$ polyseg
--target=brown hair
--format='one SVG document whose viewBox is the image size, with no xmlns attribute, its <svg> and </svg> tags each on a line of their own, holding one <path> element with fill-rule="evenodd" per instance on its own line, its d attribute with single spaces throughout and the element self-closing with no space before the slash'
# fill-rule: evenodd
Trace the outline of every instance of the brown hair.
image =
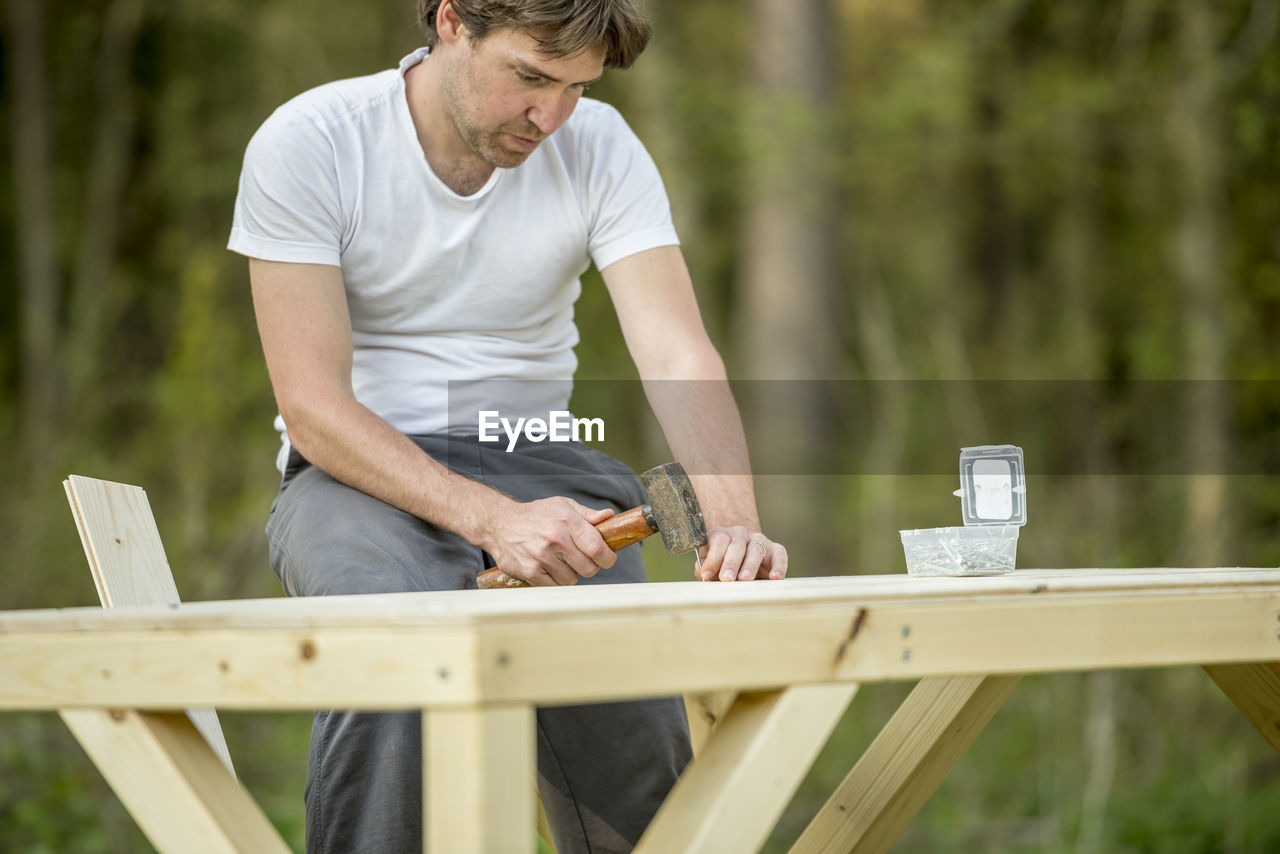
<svg viewBox="0 0 1280 854">
<path fill-rule="evenodd" d="M 649 41 L 652 29 L 630 0 L 453 0 L 453 6 L 471 38 L 479 40 L 493 30 L 510 28 L 526 33 L 535 39 L 544 54 L 556 58 L 572 56 L 597 44 L 605 48 L 604 66 L 610 68 L 627 68 L 636 60 Z M 418 19 L 430 46 L 437 41 L 436 15 L 442 0 L 418 0 Z"/>
</svg>

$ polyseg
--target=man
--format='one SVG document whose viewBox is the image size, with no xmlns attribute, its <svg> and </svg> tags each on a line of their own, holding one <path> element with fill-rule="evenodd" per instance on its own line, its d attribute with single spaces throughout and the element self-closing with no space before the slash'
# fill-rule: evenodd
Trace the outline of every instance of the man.
<svg viewBox="0 0 1280 854">
<path fill-rule="evenodd" d="M 783 578 L 787 551 L 760 532 L 742 429 L 719 357 L 703 329 L 660 180 L 646 152 L 613 109 L 581 96 L 606 67 L 628 68 L 647 44 L 650 29 L 626 0 L 421 0 L 420 17 L 429 43 L 394 70 L 320 87 L 289 102 L 265 123 L 248 146 L 229 248 L 247 255 L 263 349 L 281 416 L 283 481 L 267 527 L 272 564 L 290 596 L 474 587 L 475 572 L 493 564 L 537 586 L 644 580 L 638 548 L 613 554 L 592 525 L 642 501 L 633 472 L 584 444 L 523 442 L 513 450 L 479 441 L 477 412 L 493 410 L 510 419 L 566 409 L 575 366 L 572 308 L 587 263 L 596 262 L 618 313 L 628 348 L 674 455 L 692 472 L 710 532 L 697 571 L 703 580 Z M 561 852 L 630 850 L 689 757 L 682 706 L 671 699 L 538 711 L 539 788 Z M 318 712 L 313 730 L 307 789 L 308 852 L 421 851 L 420 734 L 416 715 Z"/>
</svg>

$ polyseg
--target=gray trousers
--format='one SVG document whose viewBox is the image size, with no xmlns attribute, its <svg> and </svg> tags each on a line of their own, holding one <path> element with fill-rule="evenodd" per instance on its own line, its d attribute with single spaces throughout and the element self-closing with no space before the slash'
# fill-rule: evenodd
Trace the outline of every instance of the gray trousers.
<svg viewBox="0 0 1280 854">
<path fill-rule="evenodd" d="M 466 541 L 332 479 L 294 452 L 291 457 L 267 526 L 271 564 L 290 597 L 475 588 L 475 574 L 492 563 L 484 552 Z M 684 708 L 679 697 L 634 702 L 538 708 L 536 716 L 538 787 L 560 853 L 630 851 L 691 756 Z M 422 793 L 420 713 L 316 712 L 312 733 L 305 794 L 307 854 L 395 854 L 422 851 Z M 591 508 L 610 506 L 621 512 L 644 502 L 635 474 L 621 462 L 578 443 L 527 443 L 507 454 L 504 444 L 479 444 L 474 437 L 415 436 L 418 445 L 449 468 L 523 501 L 563 494 Z M 616 565 L 579 584 L 642 582 L 646 579 L 638 546 L 620 551 Z"/>
</svg>

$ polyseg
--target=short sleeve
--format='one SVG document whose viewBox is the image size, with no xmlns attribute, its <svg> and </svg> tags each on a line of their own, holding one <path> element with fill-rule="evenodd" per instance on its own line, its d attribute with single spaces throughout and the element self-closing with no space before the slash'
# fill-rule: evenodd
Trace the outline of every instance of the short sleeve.
<svg viewBox="0 0 1280 854">
<path fill-rule="evenodd" d="M 627 256 L 659 246 L 678 245 L 679 240 L 672 221 L 670 206 L 661 177 L 652 159 L 638 138 L 615 109 L 599 102 L 592 102 L 598 113 L 594 118 L 594 132 L 584 135 L 583 142 L 591 147 L 580 155 L 587 168 L 584 214 L 588 227 L 588 251 L 597 268 L 602 269 Z"/>
<path fill-rule="evenodd" d="M 266 260 L 341 265 L 342 224 L 340 192 L 334 146 L 324 130 L 306 117 L 282 108 L 270 117 L 254 135 L 247 148 L 242 168 L 228 248 L 243 255 Z"/>
</svg>

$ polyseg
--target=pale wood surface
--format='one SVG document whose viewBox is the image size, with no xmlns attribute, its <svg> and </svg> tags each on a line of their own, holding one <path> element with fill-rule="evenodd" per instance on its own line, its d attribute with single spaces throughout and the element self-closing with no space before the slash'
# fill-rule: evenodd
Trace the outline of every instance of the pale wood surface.
<svg viewBox="0 0 1280 854">
<path fill-rule="evenodd" d="M 921 680 L 791 849 L 793 854 L 847 854 L 879 854 L 889 849 L 1016 686 L 1018 676 L 969 676 Z"/>
<path fill-rule="evenodd" d="M 60 714 L 156 849 L 164 854 L 281 854 L 290 851 L 245 789 L 237 782 L 183 713 L 140 713 L 135 711 L 63 710 Z"/>
<path fill-rule="evenodd" d="M 913 680 L 927 676 L 1029 672 L 1263 661 L 1280 658 L 1275 616 L 1280 609 L 1280 570 L 1210 572 L 1189 570 L 1137 575 L 1083 571 L 1059 592 L 994 580 L 990 591 L 960 595 L 945 585 L 920 585 L 915 596 L 878 598 L 866 592 L 883 586 L 875 579 L 839 578 L 824 586 L 810 579 L 737 585 L 677 583 L 657 601 L 637 602 L 629 585 L 570 592 L 569 605 L 539 589 L 485 593 L 388 595 L 187 604 L 180 609 L 27 611 L 0 614 L 0 708 L 103 705 L 161 708 L 214 704 L 229 708 L 405 708 L 499 702 L 572 702 L 837 681 Z M 468 603 L 505 598 L 530 602 L 529 612 Z M 725 638 L 735 638 L 734 656 L 721 655 Z M 724 592 L 723 599 L 708 598 L 708 587 Z"/>
<path fill-rule="evenodd" d="M 145 491 L 138 487 L 73 475 L 63 482 L 99 598 L 104 607 L 159 605 L 175 606 L 179 603 L 179 595 Z M 232 774 L 234 768 L 216 712 L 211 708 L 192 709 L 186 712 L 196 727 Z"/>
<path fill-rule="evenodd" d="M 740 694 L 699 755 L 686 770 L 636 848 L 636 854 L 665 854 L 672 851 L 688 854 L 738 854 L 759 850 L 855 693 L 856 684 L 793 686 L 781 691 Z"/>
<path fill-rule="evenodd" d="M 516 704 L 484 707 L 432 710 L 423 715 L 424 775 L 425 841 L 428 854 L 518 854 L 535 852 L 535 797 L 530 782 L 535 776 L 534 738 L 535 718 L 531 705 Z"/>
<path fill-rule="evenodd" d="M 179 597 L 145 491 L 138 487 L 73 475 L 63 482 L 99 595 L 104 607 L 178 604 Z"/>
<path fill-rule="evenodd" d="M 473 626 L 558 618 L 611 617 L 616 613 L 651 614 L 666 610 L 671 623 L 686 609 L 705 613 L 719 609 L 739 613 L 760 609 L 888 602 L 1038 598 L 1114 594 L 1122 598 L 1141 593 L 1192 592 L 1205 593 L 1280 589 L 1280 568 L 1227 569 L 1108 569 L 1022 570 L 1007 576 L 956 578 L 913 578 L 903 575 L 804 578 L 729 584 L 688 582 L 478 591 L 442 591 L 425 593 L 238 600 L 234 602 L 188 602 L 182 606 L 182 618 L 188 626 L 204 628 L 232 625 L 239 627 L 384 626 L 435 624 Z M 166 609 L 151 608 L 103 617 L 141 626 L 167 624 Z M 0 630 L 39 611 L 0 612 Z M 67 626 L 77 626 L 77 618 L 90 609 L 66 609 L 60 612 Z M 96 630 L 104 624 L 96 618 L 91 626 Z M 160 624 L 148 619 L 161 614 Z"/>
<path fill-rule="evenodd" d="M 1222 667 L 1229 694 L 1248 711 L 1271 707 L 1270 669 L 1247 673 L 1239 665 L 1280 661 L 1275 617 L 1280 610 L 1280 569 L 1023 572 L 1000 578 L 940 579 L 853 577 L 727 585 L 692 583 L 662 585 L 195 603 L 178 608 L 74 609 L 0 614 L 0 709 L 115 706 L 160 709 L 202 705 L 263 709 L 338 707 L 427 709 L 428 732 L 437 716 L 459 752 L 452 765 L 473 765 L 473 780 L 430 809 L 477 816 L 482 792 L 500 792 L 520 818 L 468 841 L 470 851 L 532 845 L 532 735 L 527 722 L 506 727 L 501 710 L 531 721 L 531 704 L 703 692 L 942 677 L 994 686 L 1021 673 L 1192 664 Z M 951 718 L 977 732 L 992 700 L 977 689 Z M 880 809 L 893 816 L 931 786 L 910 780 L 891 789 Z M 948 766 L 950 731 L 934 745 L 935 758 L 906 761 L 900 774 Z M 932 742 L 889 735 L 886 743 L 923 750 Z M 486 748 L 493 744 L 520 745 L 510 766 L 500 750 Z"/>
<path fill-rule="evenodd" d="M 190 852 L 288 852 L 288 847 L 245 789 L 238 783 L 217 715 L 212 708 L 156 713 L 88 708 L 60 710 L 62 718 L 156 848 L 167 854 Z M 102 606 L 130 608 L 149 605 L 178 606 L 179 598 L 145 491 L 137 487 L 71 475 L 64 485 Z M 124 651 L 113 667 L 127 670 L 130 654 Z"/>
<path fill-rule="evenodd" d="M 1237 664 L 1213 665 L 1205 667 L 1206 672 L 1223 691 L 1229 697 L 1276 751 L 1280 753 L 1280 661 Z M 1277 630 L 1280 633 L 1280 613 L 1278 613 Z"/>
<path fill-rule="evenodd" d="M 729 710 L 737 695 L 737 691 L 720 691 L 690 693 L 683 696 L 689 725 L 691 748 L 696 757 Z"/>
</svg>

